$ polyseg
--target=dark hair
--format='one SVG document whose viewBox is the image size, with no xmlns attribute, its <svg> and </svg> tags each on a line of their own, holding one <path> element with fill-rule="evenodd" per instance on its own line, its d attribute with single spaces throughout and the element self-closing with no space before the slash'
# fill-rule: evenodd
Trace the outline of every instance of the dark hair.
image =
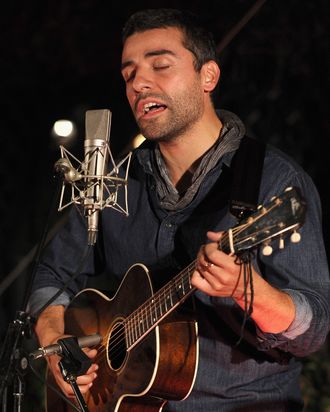
<svg viewBox="0 0 330 412">
<path fill-rule="evenodd" d="M 200 71 L 201 67 L 207 62 L 211 60 L 217 61 L 216 47 L 212 35 L 203 25 L 197 16 L 191 12 L 175 9 L 162 8 L 158 9 L 148 9 L 136 12 L 130 17 L 124 26 L 122 33 L 122 41 L 125 42 L 127 38 L 135 33 L 149 30 L 159 28 L 175 27 L 181 30 L 183 34 L 183 46 L 190 51 L 195 56 L 194 66 L 196 71 Z"/>
</svg>

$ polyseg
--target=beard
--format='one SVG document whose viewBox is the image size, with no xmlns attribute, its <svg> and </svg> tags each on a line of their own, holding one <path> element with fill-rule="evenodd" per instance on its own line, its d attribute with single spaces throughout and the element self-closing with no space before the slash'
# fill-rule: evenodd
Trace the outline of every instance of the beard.
<svg viewBox="0 0 330 412">
<path fill-rule="evenodd" d="M 176 94 L 174 98 L 172 98 L 166 95 L 154 94 L 149 94 L 145 97 L 159 97 L 166 105 L 165 112 L 158 117 L 145 120 L 141 119 L 137 121 L 139 127 L 142 134 L 146 139 L 161 142 L 167 142 L 172 141 L 183 135 L 192 128 L 195 123 L 202 117 L 204 109 L 203 98 L 202 93 L 200 93 L 200 83 L 196 80 L 189 88 L 180 93 Z"/>
</svg>

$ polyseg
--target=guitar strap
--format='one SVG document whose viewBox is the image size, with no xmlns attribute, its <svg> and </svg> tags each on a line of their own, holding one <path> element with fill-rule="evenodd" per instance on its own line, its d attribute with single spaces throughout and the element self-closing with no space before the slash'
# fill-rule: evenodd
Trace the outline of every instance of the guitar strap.
<svg viewBox="0 0 330 412">
<path fill-rule="evenodd" d="M 231 164 L 232 176 L 232 183 L 229 201 L 230 212 L 240 220 L 244 219 L 257 209 L 259 189 L 260 185 L 265 153 L 265 144 L 250 137 L 244 136 L 237 151 L 234 156 Z"/>
<path fill-rule="evenodd" d="M 231 168 L 232 174 L 231 188 L 229 202 L 230 212 L 240 221 L 246 218 L 257 209 L 258 203 L 258 197 L 264 160 L 265 152 L 265 144 L 247 136 L 244 136 L 232 160 Z M 254 292 L 251 261 L 251 257 L 249 253 L 244 256 L 244 252 L 241 256 L 243 272 L 244 286 L 244 298 L 245 302 L 244 309 L 244 314 L 241 326 L 240 335 L 238 340 L 234 346 L 238 346 L 244 337 L 244 331 L 247 320 L 251 315 L 253 310 Z M 250 302 L 248 303 L 247 293 L 248 287 L 250 290 Z"/>
</svg>

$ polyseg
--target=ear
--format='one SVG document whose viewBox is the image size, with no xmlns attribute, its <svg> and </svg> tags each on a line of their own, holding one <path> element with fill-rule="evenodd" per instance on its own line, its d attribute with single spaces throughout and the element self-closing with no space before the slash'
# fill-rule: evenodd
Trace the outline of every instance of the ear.
<svg viewBox="0 0 330 412">
<path fill-rule="evenodd" d="M 215 61 L 211 60 L 210 60 L 203 65 L 201 71 L 203 83 L 204 91 L 207 92 L 212 92 L 215 88 L 219 80 L 220 76 L 220 69 L 218 65 Z"/>
</svg>

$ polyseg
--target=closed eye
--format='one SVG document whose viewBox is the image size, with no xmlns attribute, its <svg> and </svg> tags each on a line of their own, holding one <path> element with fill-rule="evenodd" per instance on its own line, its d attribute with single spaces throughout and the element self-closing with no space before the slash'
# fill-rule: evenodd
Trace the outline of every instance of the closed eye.
<svg viewBox="0 0 330 412">
<path fill-rule="evenodd" d="M 169 66 L 171 65 L 164 65 L 160 66 L 154 66 L 154 70 L 157 70 L 155 71 L 159 70 L 163 70 L 171 67 Z"/>
</svg>

